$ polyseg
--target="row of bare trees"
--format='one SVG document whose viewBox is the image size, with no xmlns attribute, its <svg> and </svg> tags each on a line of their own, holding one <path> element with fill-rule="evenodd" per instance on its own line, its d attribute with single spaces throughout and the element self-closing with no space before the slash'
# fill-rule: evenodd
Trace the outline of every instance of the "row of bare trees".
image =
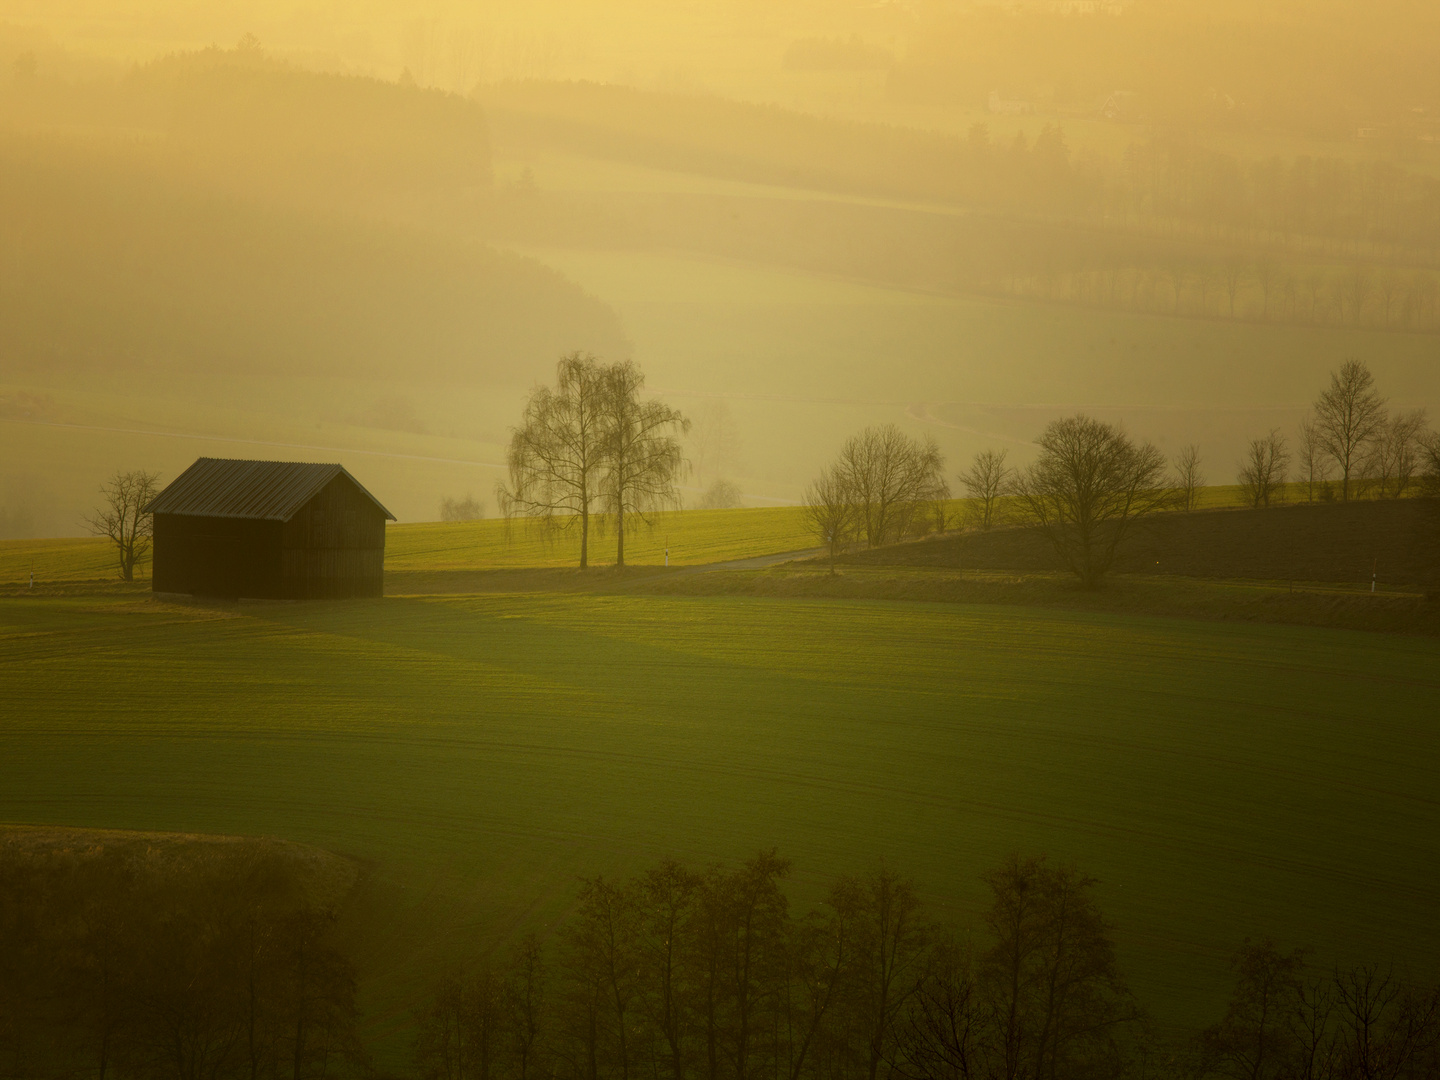
<svg viewBox="0 0 1440 1080">
<path fill-rule="evenodd" d="M 886 867 L 836 881 L 822 905 L 794 914 L 782 887 L 790 865 L 771 850 L 734 869 L 716 866 L 700 872 L 668 860 L 629 880 L 585 880 L 573 913 L 547 945 L 530 934 L 499 964 L 481 963 L 446 977 L 418 1015 L 415 1061 L 424 1080 L 842 1080 L 1084 1080 L 1134 1075 L 1182 1080 L 1417 1080 L 1440 1074 L 1440 988 L 1416 982 L 1395 969 L 1373 965 L 1310 970 L 1303 951 L 1283 953 L 1270 940 L 1246 941 L 1233 958 L 1234 986 L 1220 1021 L 1194 1036 L 1158 1036 L 1126 985 L 1116 961 L 1114 929 L 1096 901 L 1097 881 L 1074 867 L 1014 855 L 983 877 L 990 896 L 979 933 L 967 933 L 928 918 L 913 883 Z"/>
<path fill-rule="evenodd" d="M 914 439 L 892 424 L 867 428 L 844 443 L 838 457 L 807 490 L 805 504 L 811 526 L 830 556 L 832 573 L 837 555 L 850 544 L 861 541 L 869 548 L 945 528 L 944 503 L 951 495 L 943 475 L 944 460 L 933 437 Z"/>
<path fill-rule="evenodd" d="M 1189 444 L 1169 463 L 1154 445 L 1133 440 L 1118 427 L 1082 415 L 1053 421 L 1038 439 L 1039 456 L 1023 470 L 1009 465 L 1006 452 L 986 448 L 958 476 L 968 498 L 969 525 L 986 531 L 1001 521 L 1038 528 L 1054 548 L 1061 563 L 1087 587 L 1098 585 L 1137 521 L 1158 511 L 1195 511 L 1206 480 L 1198 447 Z M 1375 388 L 1373 375 L 1363 361 L 1347 360 L 1333 375 L 1300 429 L 1298 480 L 1305 485 L 1307 499 L 1396 498 L 1414 493 L 1418 485 L 1440 494 L 1440 436 L 1429 430 L 1423 410 L 1391 413 Z M 1267 507 L 1284 499 L 1293 456 L 1284 434 L 1277 429 L 1252 441 L 1236 477 L 1248 504 Z M 832 559 L 852 537 L 831 528 L 853 511 L 837 506 L 848 490 L 831 479 L 834 468 L 809 493 L 808 506 L 818 534 L 830 544 Z"/>
<path fill-rule="evenodd" d="M 168 861 L 142 843 L 93 851 L 0 849 L 0 1077 L 54 1080 L 87 1076 L 104 1080 L 320 1080 L 361 1066 L 353 969 L 333 938 L 334 912 L 312 900 L 300 863 L 257 842 L 235 844 L 186 862 Z"/>
<path fill-rule="evenodd" d="M 1259 1080 L 1326 1080 L 1427 1078 L 1440 1074 L 1440 989 L 1416 983 L 1391 967 L 1367 965 L 1318 971 L 1308 968 L 1305 950 L 1283 952 L 1269 939 L 1246 942 L 1234 957 L 1235 986 L 1222 1019 L 1201 1035 L 1182 1057 L 1181 1075 Z"/>
<path fill-rule="evenodd" d="M 1022 521 L 1039 529 L 1052 544 L 1063 563 L 1089 588 L 1099 583 L 1137 519 L 1174 504 L 1175 494 L 1166 481 L 1166 459 L 1152 444 L 1135 442 L 1117 427 L 1082 415 L 1052 422 L 1037 441 L 1041 451 L 1035 462 L 1022 471 L 1007 466 L 1005 452 L 983 451 L 959 478 L 969 492 L 980 527 L 988 529 L 996 522 L 1002 498 L 1019 508 Z M 950 493 L 943 477 L 943 460 L 932 440 L 915 440 L 892 426 L 866 429 L 846 443 L 837 461 L 809 488 L 805 502 L 811 526 L 830 554 L 832 574 L 839 551 L 856 541 L 872 547 L 945 526 L 943 503 Z M 1190 499 L 1202 479 L 1192 471 Z"/>
<path fill-rule="evenodd" d="M 1197 261 L 1182 254 L 1149 264 L 1066 265 L 1093 259 L 1093 254 L 1081 250 L 1040 259 L 1038 265 L 1015 266 L 991 280 L 990 287 L 1006 294 L 1101 307 L 1177 315 L 1323 326 L 1364 326 L 1392 330 L 1433 331 L 1440 323 L 1440 285 L 1431 270 L 1375 269 L 1361 263 L 1341 270 L 1295 268 L 1266 257 L 1254 260 L 1238 255 L 1215 261 Z"/>
<path fill-rule="evenodd" d="M 1292 478 L 1304 487 L 1306 501 L 1363 498 L 1399 498 L 1412 493 L 1417 486 L 1440 488 L 1440 434 L 1430 431 L 1425 410 L 1390 411 L 1376 388 L 1373 375 L 1362 361 L 1350 359 L 1332 374 L 1330 385 L 1318 396 L 1309 415 L 1302 421 L 1293 455 L 1283 431 L 1276 429 L 1251 441 L 1237 477 L 1246 500 L 1254 507 L 1268 506 L 1284 497 L 1286 483 Z"/>
<path fill-rule="evenodd" d="M 961 1080 L 968 1077 L 1107 1077 L 1119 1075 L 1141 1030 L 1139 1012 L 1118 971 L 1111 927 L 1097 905 L 1093 878 L 1043 860 L 1013 858 L 985 877 L 991 896 L 982 944 L 928 920 L 913 884 L 886 867 L 835 882 L 822 906 L 796 916 L 781 886 L 790 864 L 766 851 L 737 869 L 693 870 L 669 860 L 628 881 L 586 880 L 575 911 L 547 952 L 533 936 L 522 942 L 507 962 L 447 978 L 421 1016 L 415 1056 L 425 1080 L 631 1080 L 889 1080 Z"/>
<path fill-rule="evenodd" d="M 645 522 L 652 511 L 680 505 L 676 483 L 683 473 L 685 462 L 679 437 L 690 429 L 690 422 L 676 410 L 655 399 L 642 398 L 644 375 L 632 361 L 603 364 L 595 356 L 576 352 L 559 360 L 555 387 L 538 386 L 527 401 L 520 425 L 513 431 L 508 454 L 509 482 L 496 485 L 496 499 L 506 518 L 526 517 L 550 529 L 579 529 L 581 569 L 588 566 L 591 525 L 601 515 L 615 527 L 616 565 L 624 567 L 626 524 L 635 518 Z"/>
</svg>

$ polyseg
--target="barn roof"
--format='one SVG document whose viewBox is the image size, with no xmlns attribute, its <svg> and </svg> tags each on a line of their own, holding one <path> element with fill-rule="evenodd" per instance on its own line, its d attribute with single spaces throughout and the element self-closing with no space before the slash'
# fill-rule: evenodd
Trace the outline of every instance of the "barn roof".
<svg viewBox="0 0 1440 1080">
<path fill-rule="evenodd" d="M 339 464 L 222 459 L 201 457 L 185 470 L 145 507 L 146 512 L 192 516 L 281 521 L 289 521 L 300 509 L 337 476 L 344 476 L 390 520 L 397 519 Z"/>
</svg>

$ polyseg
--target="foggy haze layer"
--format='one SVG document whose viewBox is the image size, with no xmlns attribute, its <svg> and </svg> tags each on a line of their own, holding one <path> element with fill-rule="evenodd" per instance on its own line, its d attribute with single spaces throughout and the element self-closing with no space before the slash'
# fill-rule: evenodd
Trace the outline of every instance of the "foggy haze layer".
<svg viewBox="0 0 1440 1080">
<path fill-rule="evenodd" d="M 199 453 L 365 461 L 367 480 L 404 521 L 433 518 L 443 497 L 490 492 L 526 391 L 570 349 L 639 362 L 653 389 L 696 418 L 694 484 L 724 475 L 754 503 L 795 501 L 819 464 L 857 427 L 884 420 L 936 436 L 954 469 L 983 446 L 1006 446 L 1019 462 L 1049 419 L 1082 408 L 1173 450 L 1197 442 L 1219 484 L 1257 432 L 1293 428 L 1330 369 L 1347 356 L 1364 358 L 1397 408 L 1435 407 L 1440 227 L 1440 79 L 1427 51 L 1437 15 L 1426 5 L 979 2 L 395 5 L 108 3 L 0 3 L 0 313 L 0 534 L 73 535 L 101 477 L 118 465 L 175 474 Z"/>
</svg>

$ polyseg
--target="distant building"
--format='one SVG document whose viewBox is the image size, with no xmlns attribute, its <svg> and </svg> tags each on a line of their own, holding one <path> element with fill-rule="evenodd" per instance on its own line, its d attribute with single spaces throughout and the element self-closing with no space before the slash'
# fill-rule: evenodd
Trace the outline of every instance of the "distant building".
<svg viewBox="0 0 1440 1080">
<path fill-rule="evenodd" d="M 386 521 L 396 518 L 340 465 L 200 458 L 145 507 L 153 516 L 153 590 L 158 593 L 179 593 L 227 598 L 290 599 L 382 596 Z"/>
<path fill-rule="evenodd" d="M 1100 109 L 1100 115 L 1106 119 L 1119 122 L 1132 121 L 1139 118 L 1138 98 L 1134 91 L 1114 91 L 1102 103 Z"/>
</svg>

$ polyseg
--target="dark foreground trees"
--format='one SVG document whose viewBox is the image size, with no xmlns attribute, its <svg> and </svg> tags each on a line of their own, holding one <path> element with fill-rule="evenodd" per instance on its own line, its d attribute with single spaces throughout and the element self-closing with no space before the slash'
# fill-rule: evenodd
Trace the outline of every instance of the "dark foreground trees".
<svg viewBox="0 0 1440 1080">
<path fill-rule="evenodd" d="M 551 979 L 531 1008 L 544 1022 L 527 1028 L 520 1012 L 478 1004 L 517 995 L 533 939 L 498 978 L 487 975 L 443 982 L 427 1012 L 415 1055 L 424 1076 L 463 1080 L 454 1063 L 471 1047 L 466 1077 L 484 1080 L 478 1046 L 501 1048 L 485 1067 L 506 1078 L 534 1074 L 534 1061 L 559 1080 L 650 1078 L 708 1080 L 961 1080 L 966 1077 L 1047 1080 L 1121 1075 L 1139 1016 L 1116 971 L 1110 927 L 1096 908 L 1093 880 L 1072 869 L 1016 858 L 990 876 L 989 936 L 978 951 L 928 919 L 913 884 L 887 867 L 835 881 L 824 904 L 797 916 L 781 888 L 790 866 L 773 852 L 764 852 L 738 868 L 698 871 L 667 861 L 626 882 L 599 878 L 584 882 L 575 913 L 556 938 Z"/>
<path fill-rule="evenodd" d="M 1417 1080 L 1440 1076 L 1440 988 L 1418 982 L 1393 968 L 1367 965 L 1311 971 L 1303 951 L 1282 952 L 1271 940 L 1247 941 L 1234 957 L 1235 986 L 1222 1019 L 1197 1038 L 1190 1075 L 1245 1080 Z"/>
<path fill-rule="evenodd" d="M 160 474 L 142 471 L 118 471 L 101 487 L 102 505 L 85 521 L 92 533 L 109 539 L 114 547 L 121 578 L 127 582 L 133 581 L 135 567 L 150 550 L 153 520 L 146 508 L 159 492 L 158 481 Z"/>
<path fill-rule="evenodd" d="M 643 399 L 644 376 L 632 362 L 604 365 L 594 356 L 576 352 L 560 359 L 554 388 L 538 386 L 528 399 L 520 425 L 513 430 L 508 454 L 509 484 L 497 484 L 496 499 L 504 515 L 533 518 L 549 528 L 580 529 L 580 568 L 588 567 L 592 519 L 598 510 L 608 513 L 616 525 L 617 565 L 624 566 L 627 518 L 645 518 L 652 510 L 679 505 L 676 484 L 685 467 L 679 439 L 690 424 L 679 412 L 657 401 Z"/>
<path fill-rule="evenodd" d="M 10 1077 L 197 1080 L 316 1080 L 362 1067 L 356 1031 L 355 976 L 333 937 L 334 912 L 314 899 L 306 861 L 259 841 L 207 846 L 175 858 L 149 844 L 33 850 L 14 845 L 0 846 L 0 1074 Z"/>
<path fill-rule="evenodd" d="M 1015 493 L 1028 518 L 1048 539 L 1067 568 L 1077 575 L 1087 589 L 1097 586 L 1114 561 L 1116 551 L 1130 534 L 1136 520 L 1166 507 L 1172 499 L 1165 482 L 1165 460 L 1159 449 L 1148 443 L 1136 444 L 1118 427 L 1081 415 L 1052 422 L 1037 441 L 1041 456 L 1015 482 Z"/>
</svg>

